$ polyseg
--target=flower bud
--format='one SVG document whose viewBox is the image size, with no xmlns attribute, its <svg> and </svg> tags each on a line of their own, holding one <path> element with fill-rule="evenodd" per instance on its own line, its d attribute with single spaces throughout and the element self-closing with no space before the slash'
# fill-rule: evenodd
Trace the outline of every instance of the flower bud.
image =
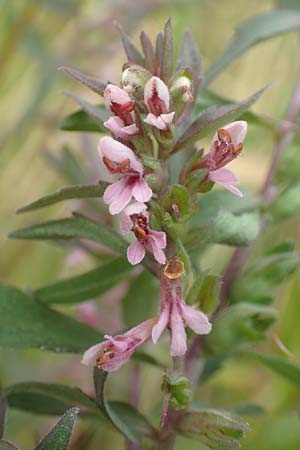
<svg viewBox="0 0 300 450">
<path fill-rule="evenodd" d="M 187 103 L 188 102 L 193 102 L 194 100 L 191 90 L 192 88 L 192 83 L 191 79 L 187 76 L 183 75 L 176 78 L 175 78 L 170 87 L 170 92 L 172 96 L 173 100 L 175 104 L 179 102 Z"/>
<path fill-rule="evenodd" d="M 137 98 L 137 99 L 142 100 L 143 98 L 143 94 L 144 88 L 147 82 L 151 78 L 151 74 L 147 70 L 140 66 L 132 65 L 124 70 L 122 76 L 122 85 L 125 90 L 130 94 Z"/>
</svg>

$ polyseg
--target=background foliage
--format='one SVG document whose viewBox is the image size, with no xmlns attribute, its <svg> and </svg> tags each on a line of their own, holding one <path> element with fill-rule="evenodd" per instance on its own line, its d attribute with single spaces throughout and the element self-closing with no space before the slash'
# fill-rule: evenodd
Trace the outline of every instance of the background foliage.
<svg viewBox="0 0 300 450">
<path fill-rule="evenodd" d="M 223 1 L 189 0 L 138 2 L 123 1 L 77 0 L 2 1 L 0 23 L 0 112 L 2 120 L 0 133 L 1 155 L 0 167 L 1 221 L 1 281 L 27 289 L 37 289 L 64 277 L 79 274 L 95 266 L 92 259 L 87 258 L 67 244 L 61 246 L 25 241 L 7 241 L 9 231 L 28 225 L 28 217 L 13 214 L 17 208 L 40 196 L 77 181 L 92 183 L 98 179 L 96 147 L 98 135 L 69 133 L 59 130 L 59 124 L 66 114 L 76 109 L 75 103 L 61 92 L 69 89 L 83 95 L 85 99 L 95 102 L 95 97 L 69 80 L 55 69 L 62 64 L 75 67 L 100 79 L 116 82 L 123 60 L 123 52 L 111 20 L 117 19 L 134 38 L 142 27 L 152 35 L 160 30 L 168 16 L 172 17 L 177 44 L 185 26 L 190 27 L 200 48 L 206 69 L 230 40 L 236 27 L 242 22 L 259 13 L 281 7 L 298 7 L 298 1 L 283 2 L 233 0 Z M 204 386 L 198 388 L 197 397 L 201 402 L 224 406 L 252 402 L 264 406 L 265 412 L 254 410 L 248 418 L 253 430 L 243 442 L 243 449 L 297 450 L 300 444 L 299 418 L 298 413 L 300 379 L 295 375 L 293 384 L 259 365 L 257 356 L 241 357 L 230 361 Z M 272 80 L 272 88 L 255 104 L 253 111 L 265 116 L 282 119 L 295 83 L 300 74 L 299 33 L 290 33 L 259 44 L 230 65 L 210 86 L 215 93 L 237 100 L 244 99 Z M 43 353 L 39 350 L 14 351 L 0 349 L 0 381 L 2 386 L 32 380 L 79 385 L 87 391 L 92 387 L 90 370 L 80 365 L 78 356 Z M 249 131 L 244 155 L 233 163 L 246 188 L 258 190 L 265 176 L 273 146 L 273 135 L 267 127 L 252 127 Z M 275 332 L 299 361 L 300 355 L 300 329 L 298 325 L 300 306 L 299 269 L 276 290 L 276 307 L 280 313 Z M 294 205 L 291 212 L 299 211 L 298 191 L 291 189 L 283 194 L 282 207 L 274 205 L 275 221 L 256 245 L 255 254 L 260 255 L 284 241 L 293 240 L 299 252 L 299 221 L 296 216 L 291 219 L 287 205 Z M 42 437 L 57 420 L 46 416 L 42 417 L 9 409 L 7 437 L 25 450 L 32 449 L 38 437 Z M 142 383 L 147 386 L 140 408 L 150 417 L 154 415 L 153 404 L 161 398 L 161 374 L 153 367 L 148 366 L 142 370 Z M 201 255 L 201 267 L 221 273 L 231 253 L 230 247 L 214 245 Z M 290 177 L 299 182 L 299 140 L 286 154 L 277 181 L 283 182 Z M 99 328 L 110 320 L 111 331 L 119 327 L 120 305 L 113 299 L 120 294 L 111 292 L 102 297 L 101 307 L 108 312 Z M 98 448 L 99 439 L 104 449 L 120 448 L 123 439 L 104 424 L 93 438 L 91 449 Z M 36 222 L 68 215 L 81 204 L 76 200 L 33 213 Z M 110 381 L 107 389 L 110 397 L 126 400 L 126 388 L 130 375 L 127 367 Z M 255 280 L 255 290 L 265 296 L 272 287 L 259 285 L 255 270 L 251 266 L 245 276 Z M 281 353 L 271 336 L 262 348 L 274 356 Z M 199 443 L 180 438 L 178 448 L 201 448 Z M 69 158 L 68 146 L 75 150 L 79 164 Z M 244 283 L 235 286 L 236 296 L 240 298 Z M 76 440 L 87 426 L 83 421 L 78 428 Z M 61 161 L 67 161 L 67 171 L 62 168 Z M 60 310 L 69 313 L 70 307 L 63 306 Z M 164 360 L 167 355 L 163 353 L 159 356 Z M 130 294 L 125 301 L 130 304 Z"/>
</svg>

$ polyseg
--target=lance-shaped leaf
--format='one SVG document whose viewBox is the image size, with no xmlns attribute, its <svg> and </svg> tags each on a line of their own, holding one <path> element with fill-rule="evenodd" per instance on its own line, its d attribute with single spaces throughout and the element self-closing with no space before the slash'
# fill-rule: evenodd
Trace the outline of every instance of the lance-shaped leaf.
<svg viewBox="0 0 300 450">
<path fill-rule="evenodd" d="M 250 429 L 249 425 L 240 417 L 230 412 L 207 408 L 197 408 L 189 410 L 183 411 L 177 426 L 177 429 L 179 433 L 191 438 L 199 439 L 203 444 L 212 449 L 217 450 L 228 450 L 239 447 L 240 445 L 239 439 L 243 437 Z"/>
<path fill-rule="evenodd" d="M 284 33 L 300 29 L 300 14 L 298 11 L 280 10 L 278 11 L 271 11 L 265 12 L 254 17 L 242 24 L 236 32 L 232 41 L 222 54 L 216 58 L 205 74 L 205 83 L 208 84 L 213 78 L 247 50 L 254 45 L 260 42 L 278 35 Z"/>
<path fill-rule="evenodd" d="M 199 117 L 195 119 L 192 123 L 184 132 L 182 136 L 180 136 L 173 149 L 173 153 L 194 142 L 204 137 L 209 134 L 213 135 L 214 132 L 219 128 L 229 123 L 238 118 L 254 103 L 258 100 L 258 99 L 269 86 L 266 86 L 248 98 L 238 103 L 221 106 L 212 106 L 202 112 Z"/>
<path fill-rule="evenodd" d="M 140 39 L 143 50 L 143 52 L 145 56 L 145 62 L 148 69 L 151 73 L 155 73 L 156 71 L 156 65 L 157 67 L 155 53 L 153 46 L 149 37 L 143 30 L 140 35 Z"/>
<path fill-rule="evenodd" d="M 83 109 L 80 109 L 67 116 L 63 119 L 60 125 L 60 129 L 66 131 L 96 132 L 101 133 L 108 131 L 106 129 L 99 120 L 94 118 Z M 104 105 L 96 105 L 93 107 L 104 111 Z"/>
<path fill-rule="evenodd" d="M 173 33 L 171 19 L 170 19 L 165 23 L 164 34 L 164 38 L 161 63 L 160 77 L 167 83 L 172 76 L 173 75 L 174 67 L 173 41 Z"/>
<path fill-rule="evenodd" d="M 105 386 L 108 374 L 108 373 L 94 367 L 94 380 L 97 397 L 100 406 L 103 412 L 111 424 L 128 439 L 133 442 L 140 443 L 144 437 L 153 438 L 155 430 L 141 413 L 131 405 L 125 402 L 107 401 L 105 395 Z"/>
<path fill-rule="evenodd" d="M 55 303 L 59 304 L 64 303 L 72 304 L 98 297 L 103 294 L 116 285 L 131 271 L 133 266 L 129 264 L 125 258 L 118 258 L 97 268 L 80 275 L 64 279 L 55 283 L 37 289 L 33 294 L 40 301 L 46 303 Z"/>
<path fill-rule="evenodd" d="M 123 320 L 128 327 L 134 326 L 152 316 L 154 312 L 155 301 L 158 299 L 158 285 L 157 280 L 149 271 L 142 271 L 132 282 L 122 301 Z"/>
<path fill-rule="evenodd" d="M 76 103 L 80 105 L 85 112 L 98 124 L 99 124 L 102 129 L 105 130 L 103 123 L 107 120 L 108 116 L 108 114 L 106 110 L 105 109 L 91 104 L 77 95 L 70 92 L 65 92 L 65 96 L 66 95 L 72 98 Z"/>
<path fill-rule="evenodd" d="M 230 306 L 214 321 L 214 326 L 212 331 L 206 340 L 207 344 L 214 354 L 224 353 L 233 351 L 237 348 L 246 343 L 259 341 L 264 339 L 266 331 L 273 325 L 277 317 L 277 311 L 272 308 L 243 302 Z"/>
<path fill-rule="evenodd" d="M 177 65 L 178 68 L 184 67 L 188 67 L 191 69 L 192 77 L 192 94 L 196 100 L 202 79 L 202 68 L 201 57 L 198 48 L 190 30 L 186 29 L 184 32 L 179 53 L 179 57 Z"/>
<path fill-rule="evenodd" d="M 54 384 L 38 382 L 25 382 L 12 385 L 6 388 L 5 391 L 7 401 L 10 407 L 30 412 L 35 414 L 56 415 L 62 415 L 70 408 L 75 406 L 80 408 L 82 412 L 86 411 L 90 411 L 100 416 L 102 415 L 94 399 L 88 396 L 78 388 L 60 384 Z"/>
<path fill-rule="evenodd" d="M 18 450 L 18 448 L 14 446 L 14 445 L 9 442 L 4 440 L 0 440 L 0 450 Z"/>
<path fill-rule="evenodd" d="M 119 31 L 121 36 L 124 49 L 129 63 L 138 64 L 136 65 L 144 66 L 144 59 L 140 52 L 137 48 L 133 43 L 129 37 L 125 32 L 120 24 L 116 21 L 115 20 L 115 25 L 118 30 Z"/>
<path fill-rule="evenodd" d="M 69 67 L 63 66 L 62 66 L 58 68 L 61 71 L 71 78 L 81 83 L 98 94 L 103 96 L 104 90 L 106 86 L 106 84 L 97 80 L 92 77 Z"/>
<path fill-rule="evenodd" d="M 126 241 L 117 233 L 103 224 L 98 223 L 80 214 L 74 213 L 73 217 L 41 223 L 18 230 L 10 234 L 9 238 L 20 239 L 47 240 L 70 239 L 87 239 L 99 243 L 116 252 L 123 253 L 127 247 Z"/>
<path fill-rule="evenodd" d="M 75 427 L 76 422 L 79 412 L 79 408 L 72 408 L 67 411 L 54 427 L 42 440 L 37 446 L 34 450 L 68 450 L 70 440 Z"/>
<path fill-rule="evenodd" d="M 260 353 L 254 350 L 242 350 L 240 354 L 260 363 L 283 377 L 292 383 L 297 385 L 299 389 L 300 383 L 300 365 L 295 363 L 288 359 L 280 356 L 271 356 Z"/>
<path fill-rule="evenodd" d="M 0 387 L 0 440 L 4 435 L 5 424 L 6 412 L 6 399 L 4 396 L 3 390 Z"/>
<path fill-rule="evenodd" d="M 80 353 L 101 340 L 103 336 L 95 330 L 65 315 L 53 310 L 42 304 L 34 300 L 21 291 L 15 288 L 7 286 L 0 286 L 0 346 L 12 348 L 36 348 L 55 352 Z"/>
<path fill-rule="evenodd" d="M 260 222 L 259 215 L 255 213 L 245 213 L 238 216 L 222 210 L 200 227 L 191 229 L 187 238 L 187 244 L 189 248 L 196 249 L 204 243 L 214 243 L 225 244 L 235 246 L 246 246 L 257 237 L 260 227 Z"/>
<path fill-rule="evenodd" d="M 102 182 L 96 185 L 81 185 L 67 186 L 60 189 L 60 190 L 42 197 L 35 201 L 25 206 L 18 209 L 17 214 L 35 210 L 41 208 L 55 204 L 63 201 L 72 199 L 93 198 L 97 198 L 102 196 L 106 187 L 108 183 Z"/>
</svg>

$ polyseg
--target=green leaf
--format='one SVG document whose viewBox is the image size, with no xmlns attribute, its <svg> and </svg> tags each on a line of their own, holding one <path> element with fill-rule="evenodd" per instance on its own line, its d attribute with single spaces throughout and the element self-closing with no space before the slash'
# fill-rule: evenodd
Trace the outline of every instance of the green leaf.
<svg viewBox="0 0 300 450">
<path fill-rule="evenodd" d="M 260 42 L 278 35 L 284 33 L 300 29 L 300 14 L 296 11 L 281 10 L 277 11 L 269 11 L 260 14 L 243 23 L 236 32 L 232 41 L 222 54 L 217 57 L 205 74 L 205 84 L 207 84 L 213 80 L 219 72 L 223 70 L 236 59 L 251 47 Z"/>
<path fill-rule="evenodd" d="M 96 403 L 92 398 L 88 396 L 78 388 L 59 384 L 54 384 L 38 382 L 25 382 L 12 385 L 6 388 L 5 391 L 7 401 L 10 407 L 26 411 L 37 414 L 56 415 L 64 414 L 69 408 L 75 406 L 82 407 L 83 411 L 87 409 L 95 412 L 101 414 Z"/>
<path fill-rule="evenodd" d="M 156 69 L 156 62 L 154 49 L 150 39 L 148 35 L 145 31 L 142 31 L 140 35 L 140 39 L 145 59 L 146 66 L 150 73 L 155 73 Z"/>
<path fill-rule="evenodd" d="M 236 414 L 243 416 L 255 417 L 264 415 L 266 412 L 264 408 L 260 405 L 255 403 L 242 403 L 225 409 Z"/>
<path fill-rule="evenodd" d="M 37 446 L 35 450 L 67 450 L 69 446 L 69 442 L 71 438 L 76 423 L 77 417 L 79 413 L 79 408 L 72 408 L 67 411 L 50 432 L 44 438 Z"/>
<path fill-rule="evenodd" d="M 95 367 L 94 370 L 94 379 L 97 396 L 101 407 L 104 413 L 112 425 L 129 440 L 136 443 L 140 443 L 144 437 L 153 437 L 154 430 L 147 420 L 137 409 L 130 405 L 123 402 L 107 401 L 104 394 L 105 384 L 108 374 Z"/>
<path fill-rule="evenodd" d="M 128 62 L 139 65 L 143 67 L 144 65 L 144 59 L 140 52 L 133 43 L 129 37 L 118 22 L 114 22 L 121 36 L 123 45 L 125 52 L 126 55 L 128 59 Z"/>
<path fill-rule="evenodd" d="M 8 286 L 0 286 L 0 345 L 4 347 L 17 348 L 35 348 L 57 352 L 81 353 L 89 347 L 100 341 L 104 337 L 96 331 L 70 317 L 64 315 L 49 308 L 45 305 L 40 304 L 19 290 Z"/>
<path fill-rule="evenodd" d="M 163 392 L 170 395 L 170 401 L 172 405 L 175 409 L 179 409 L 191 403 L 192 394 L 191 387 L 191 383 L 189 379 L 185 376 L 177 372 L 167 371 L 164 375 L 163 379 L 162 388 Z"/>
<path fill-rule="evenodd" d="M 41 208 L 52 205 L 65 200 L 87 198 L 96 198 L 102 196 L 106 187 L 108 183 L 102 182 L 97 185 L 81 185 L 67 186 L 62 188 L 58 191 L 40 198 L 37 200 L 25 206 L 18 209 L 17 214 L 35 210 Z"/>
<path fill-rule="evenodd" d="M 213 134 L 217 129 L 238 118 L 254 103 L 255 103 L 268 87 L 268 85 L 241 102 L 222 106 L 213 106 L 206 109 L 193 121 L 179 138 L 175 145 L 173 152 L 175 152 L 187 146 L 209 134 Z"/>
<path fill-rule="evenodd" d="M 170 186 L 167 192 L 163 198 L 161 204 L 162 208 L 172 216 L 175 220 L 186 219 L 189 215 L 191 211 L 191 200 L 190 195 L 188 191 L 185 187 L 181 185 L 176 184 Z"/>
<path fill-rule="evenodd" d="M 3 392 L 1 388 L 0 389 L 0 439 L 4 436 L 5 424 L 6 415 L 6 411 L 7 403 Z"/>
<path fill-rule="evenodd" d="M 245 433 L 250 431 L 250 427 L 242 418 L 227 411 L 218 410 L 209 408 L 201 408 L 200 407 L 184 411 L 178 424 L 177 427 L 179 433 L 191 438 L 198 438 L 203 444 L 212 449 L 219 450 L 229 450 L 240 446 L 239 439 L 243 437 Z"/>
<path fill-rule="evenodd" d="M 60 66 L 58 70 L 62 71 L 65 74 L 71 78 L 81 83 L 98 94 L 102 96 L 105 88 L 106 84 L 99 81 L 88 75 L 82 73 L 76 70 L 69 67 L 64 66 Z"/>
<path fill-rule="evenodd" d="M 125 258 L 118 258 L 99 267 L 83 274 L 65 279 L 38 289 L 33 293 L 38 300 L 44 303 L 58 303 L 56 304 L 66 303 L 71 304 L 80 302 L 98 297 L 103 294 L 116 285 L 132 270 L 133 266 L 129 264 Z"/>
<path fill-rule="evenodd" d="M 164 30 L 164 37 L 162 54 L 161 67 L 160 77 L 161 77 L 163 81 L 167 83 L 172 76 L 173 75 L 174 67 L 173 41 L 173 32 L 171 20 L 169 18 L 165 25 Z"/>
<path fill-rule="evenodd" d="M 195 248 L 203 243 L 214 243 L 225 244 L 235 246 L 246 246 L 258 236 L 260 225 L 259 215 L 255 213 L 246 213 L 236 216 L 226 211 L 219 211 L 216 216 L 211 218 L 211 220 L 201 227 L 191 229 L 188 238 L 188 247 Z"/>
<path fill-rule="evenodd" d="M 287 359 L 283 357 L 277 356 L 271 356 L 260 353 L 253 350 L 243 350 L 240 354 L 256 361 L 262 364 L 273 371 L 285 378 L 292 383 L 296 384 L 299 389 L 300 383 L 300 366 Z"/>
<path fill-rule="evenodd" d="M 95 132 L 102 133 L 106 131 L 105 127 L 101 123 L 90 116 L 87 112 L 82 109 L 80 109 L 67 116 L 63 119 L 60 125 L 60 129 L 66 131 L 74 131 L 91 132 Z M 98 105 L 94 107 L 100 108 L 104 106 L 103 105 Z"/>
<path fill-rule="evenodd" d="M 251 192 L 242 189 L 243 194 L 243 198 L 236 196 L 224 189 L 225 190 L 213 190 L 205 194 L 200 196 L 197 206 L 197 211 L 191 218 L 190 223 L 191 227 L 197 227 L 206 224 L 211 218 L 216 216 L 221 210 L 225 210 L 230 213 L 237 215 L 247 212 L 252 212 L 260 207 L 262 203 L 262 200 Z"/>
<path fill-rule="evenodd" d="M 17 447 L 16 447 L 12 444 L 4 440 L 0 440 L 0 450 L 18 450 Z"/>
<path fill-rule="evenodd" d="M 78 104 L 79 104 L 84 111 L 105 131 L 105 128 L 103 127 L 103 123 L 107 120 L 108 116 L 108 114 L 104 107 L 100 108 L 91 104 L 77 95 L 70 92 L 65 92 L 65 96 L 66 95 L 70 97 Z"/>
<path fill-rule="evenodd" d="M 190 30 L 186 29 L 184 32 L 180 49 L 179 53 L 179 57 L 177 65 L 178 68 L 183 68 L 187 67 L 191 69 L 192 77 L 192 93 L 195 99 L 196 98 L 202 81 L 202 68 L 201 57 L 196 43 L 194 39 Z"/>
<path fill-rule="evenodd" d="M 18 230 L 9 235 L 10 238 L 19 239 L 48 240 L 67 239 L 87 239 L 99 243 L 112 250 L 121 253 L 125 251 L 127 247 L 126 241 L 117 233 L 103 224 L 96 222 L 89 218 L 74 212 L 73 217 L 41 223 Z"/>
<path fill-rule="evenodd" d="M 230 352 L 246 343 L 259 341 L 265 339 L 265 333 L 271 325 L 273 325 L 277 317 L 277 311 L 273 308 L 242 302 L 230 306 L 214 321 L 214 326 L 212 331 L 206 340 L 207 344 L 214 354 Z"/>
<path fill-rule="evenodd" d="M 122 301 L 123 320 L 126 326 L 130 327 L 134 326 L 150 317 L 153 313 L 153 310 L 157 302 L 159 296 L 157 280 L 149 271 L 142 271 L 131 283 L 127 292 Z"/>
</svg>

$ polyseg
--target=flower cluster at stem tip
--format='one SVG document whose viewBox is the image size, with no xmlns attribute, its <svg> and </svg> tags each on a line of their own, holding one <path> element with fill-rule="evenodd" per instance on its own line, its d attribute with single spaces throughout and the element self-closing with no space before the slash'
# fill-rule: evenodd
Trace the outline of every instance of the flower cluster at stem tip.
<svg viewBox="0 0 300 450">
<path fill-rule="evenodd" d="M 151 337 L 155 345 L 165 329 L 169 329 L 171 336 L 170 356 L 183 356 L 187 349 L 186 325 L 198 334 L 208 334 L 211 330 L 211 325 L 207 316 L 196 308 L 185 303 L 182 291 L 183 264 L 176 255 L 176 242 L 163 221 L 156 220 L 154 204 L 161 209 L 163 196 L 168 192 L 168 172 L 165 162 L 171 155 L 174 148 L 177 125 L 182 119 L 189 103 L 194 102 L 192 78 L 179 72 L 166 79 L 162 79 L 159 65 L 154 73 L 143 67 L 128 64 L 123 73 L 121 87 L 108 83 L 104 91 L 104 103 L 110 116 L 103 124 L 113 135 L 100 138 L 98 146 L 99 154 L 111 181 L 104 192 L 103 199 L 112 215 L 120 214 L 120 226 L 122 234 L 131 232 L 134 239 L 127 249 L 127 260 L 133 265 L 140 263 L 146 257 L 160 278 L 160 311 L 158 316 L 147 320 L 121 335 L 113 336 L 105 336 L 105 341 L 93 346 L 85 352 L 82 360 L 83 364 L 94 365 L 108 372 L 117 370 L 128 361 L 132 354 Z M 209 151 L 203 156 L 201 152 L 196 152 L 192 163 L 186 163 L 179 178 L 182 185 L 188 190 L 192 200 L 199 193 L 211 188 L 215 182 L 220 184 L 235 195 L 242 196 L 241 192 L 234 186 L 239 180 L 226 166 L 241 153 L 247 130 L 247 122 L 237 121 L 228 124 L 218 130 L 213 138 Z M 204 173 L 197 186 L 189 181 L 196 171 Z M 171 208 L 180 215 L 180 209 L 176 203 Z"/>
</svg>

